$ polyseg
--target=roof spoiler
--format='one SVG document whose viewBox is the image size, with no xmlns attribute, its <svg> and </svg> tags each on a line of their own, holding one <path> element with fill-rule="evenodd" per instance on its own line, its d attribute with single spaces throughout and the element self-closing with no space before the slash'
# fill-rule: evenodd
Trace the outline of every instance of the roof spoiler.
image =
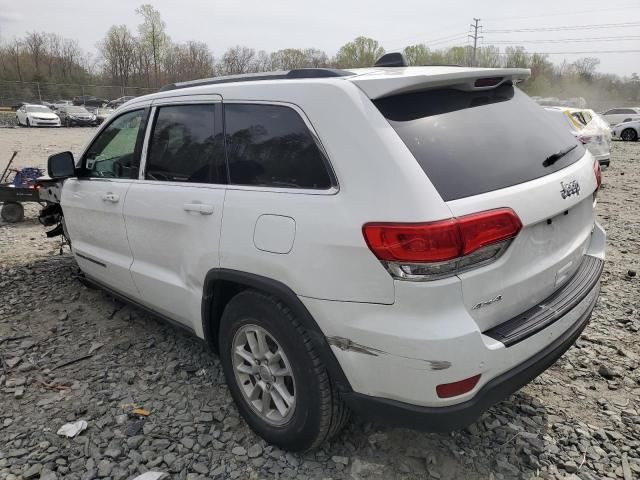
<svg viewBox="0 0 640 480">
<path fill-rule="evenodd" d="M 517 83 L 529 77 L 531 73 L 529 69 L 509 68 L 477 68 L 435 67 L 412 67 L 408 68 L 398 69 L 398 75 L 393 71 L 372 71 L 350 78 L 369 98 L 376 99 L 405 93 L 409 93 L 439 88 L 448 88 L 466 91 L 476 91 L 489 90 L 508 82 Z"/>
</svg>

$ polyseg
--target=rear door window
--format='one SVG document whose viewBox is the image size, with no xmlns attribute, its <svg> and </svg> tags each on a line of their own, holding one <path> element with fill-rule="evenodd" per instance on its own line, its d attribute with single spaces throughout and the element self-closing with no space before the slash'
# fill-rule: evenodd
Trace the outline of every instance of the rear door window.
<svg viewBox="0 0 640 480">
<path fill-rule="evenodd" d="M 214 104 L 182 105 L 162 106 L 158 108 L 148 150 L 145 173 L 145 179 L 160 181 L 203 183 L 226 183 L 226 173 L 223 142 L 220 134 L 216 135 L 215 126 L 216 109 L 219 105 Z"/>
<path fill-rule="evenodd" d="M 566 127 L 555 121 L 538 105 L 525 94 L 508 83 L 490 90 L 469 92 L 451 89 L 441 89 L 393 96 L 373 101 L 406 145 L 445 201 L 481 194 L 529 181 L 555 172 L 575 162 L 584 155 L 584 149 Z M 543 166 L 543 162 L 552 155 L 574 146 L 573 150 L 551 165 Z"/>
<path fill-rule="evenodd" d="M 309 129 L 301 117 L 294 109 L 279 105 L 255 104 L 237 104 L 231 103 L 225 105 L 225 133 L 230 179 L 232 184 L 284 188 L 327 189 L 333 185 L 326 160 Z"/>
</svg>

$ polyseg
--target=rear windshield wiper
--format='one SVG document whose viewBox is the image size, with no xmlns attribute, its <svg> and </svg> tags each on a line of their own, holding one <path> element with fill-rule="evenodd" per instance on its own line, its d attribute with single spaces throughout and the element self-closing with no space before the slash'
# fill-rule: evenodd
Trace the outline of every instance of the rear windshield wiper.
<svg viewBox="0 0 640 480">
<path fill-rule="evenodd" d="M 542 165 L 544 166 L 542 167 L 547 167 L 552 165 L 560 159 L 565 156 L 572 151 L 577 148 L 578 145 L 576 144 L 558 152 L 553 154 L 546 158 Z"/>
</svg>

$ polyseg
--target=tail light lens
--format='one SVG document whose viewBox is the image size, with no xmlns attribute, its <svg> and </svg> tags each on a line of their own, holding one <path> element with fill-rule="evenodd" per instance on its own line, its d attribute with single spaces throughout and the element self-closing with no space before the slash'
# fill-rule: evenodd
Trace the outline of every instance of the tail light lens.
<svg viewBox="0 0 640 480">
<path fill-rule="evenodd" d="M 583 144 L 594 143 L 600 144 L 605 142 L 605 137 L 601 135 L 580 135 L 576 138 Z"/>
<path fill-rule="evenodd" d="M 595 206 L 596 197 L 597 199 L 597 194 L 601 186 L 602 182 L 602 175 L 601 168 L 599 163 L 600 162 L 596 160 L 594 163 L 594 173 L 596 181 L 596 189 L 593 194 L 594 204 Z"/>
<path fill-rule="evenodd" d="M 598 191 L 601 186 L 602 182 L 602 174 L 600 164 L 597 160 L 594 163 L 594 172 L 596 180 L 597 186 L 596 191 L 597 189 Z"/>
<path fill-rule="evenodd" d="M 436 222 L 417 224 L 383 223 L 369 223 L 363 226 L 363 234 L 368 246 L 377 258 L 382 261 L 394 277 L 415 280 L 428 280 L 453 275 L 461 271 L 495 259 L 503 252 L 522 227 L 520 220 L 511 209 L 503 208 Z"/>
</svg>

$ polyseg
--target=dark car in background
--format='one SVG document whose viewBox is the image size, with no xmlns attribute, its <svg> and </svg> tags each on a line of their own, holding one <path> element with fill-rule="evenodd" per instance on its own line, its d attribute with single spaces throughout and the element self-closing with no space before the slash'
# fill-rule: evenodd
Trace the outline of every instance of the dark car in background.
<svg viewBox="0 0 640 480">
<path fill-rule="evenodd" d="M 96 116 L 90 112 L 85 108 L 81 106 L 69 105 L 58 107 L 57 113 L 60 118 L 62 125 L 67 127 L 76 126 L 97 126 L 99 122 Z"/>
<path fill-rule="evenodd" d="M 90 95 L 80 95 L 82 96 L 77 96 L 72 99 L 73 104 L 77 106 L 91 106 L 98 107 L 108 103 L 108 100 L 103 99 Z"/>
<path fill-rule="evenodd" d="M 107 107 L 114 109 L 116 109 L 125 103 L 137 97 L 134 96 L 124 96 L 110 101 L 107 105 Z"/>
</svg>

